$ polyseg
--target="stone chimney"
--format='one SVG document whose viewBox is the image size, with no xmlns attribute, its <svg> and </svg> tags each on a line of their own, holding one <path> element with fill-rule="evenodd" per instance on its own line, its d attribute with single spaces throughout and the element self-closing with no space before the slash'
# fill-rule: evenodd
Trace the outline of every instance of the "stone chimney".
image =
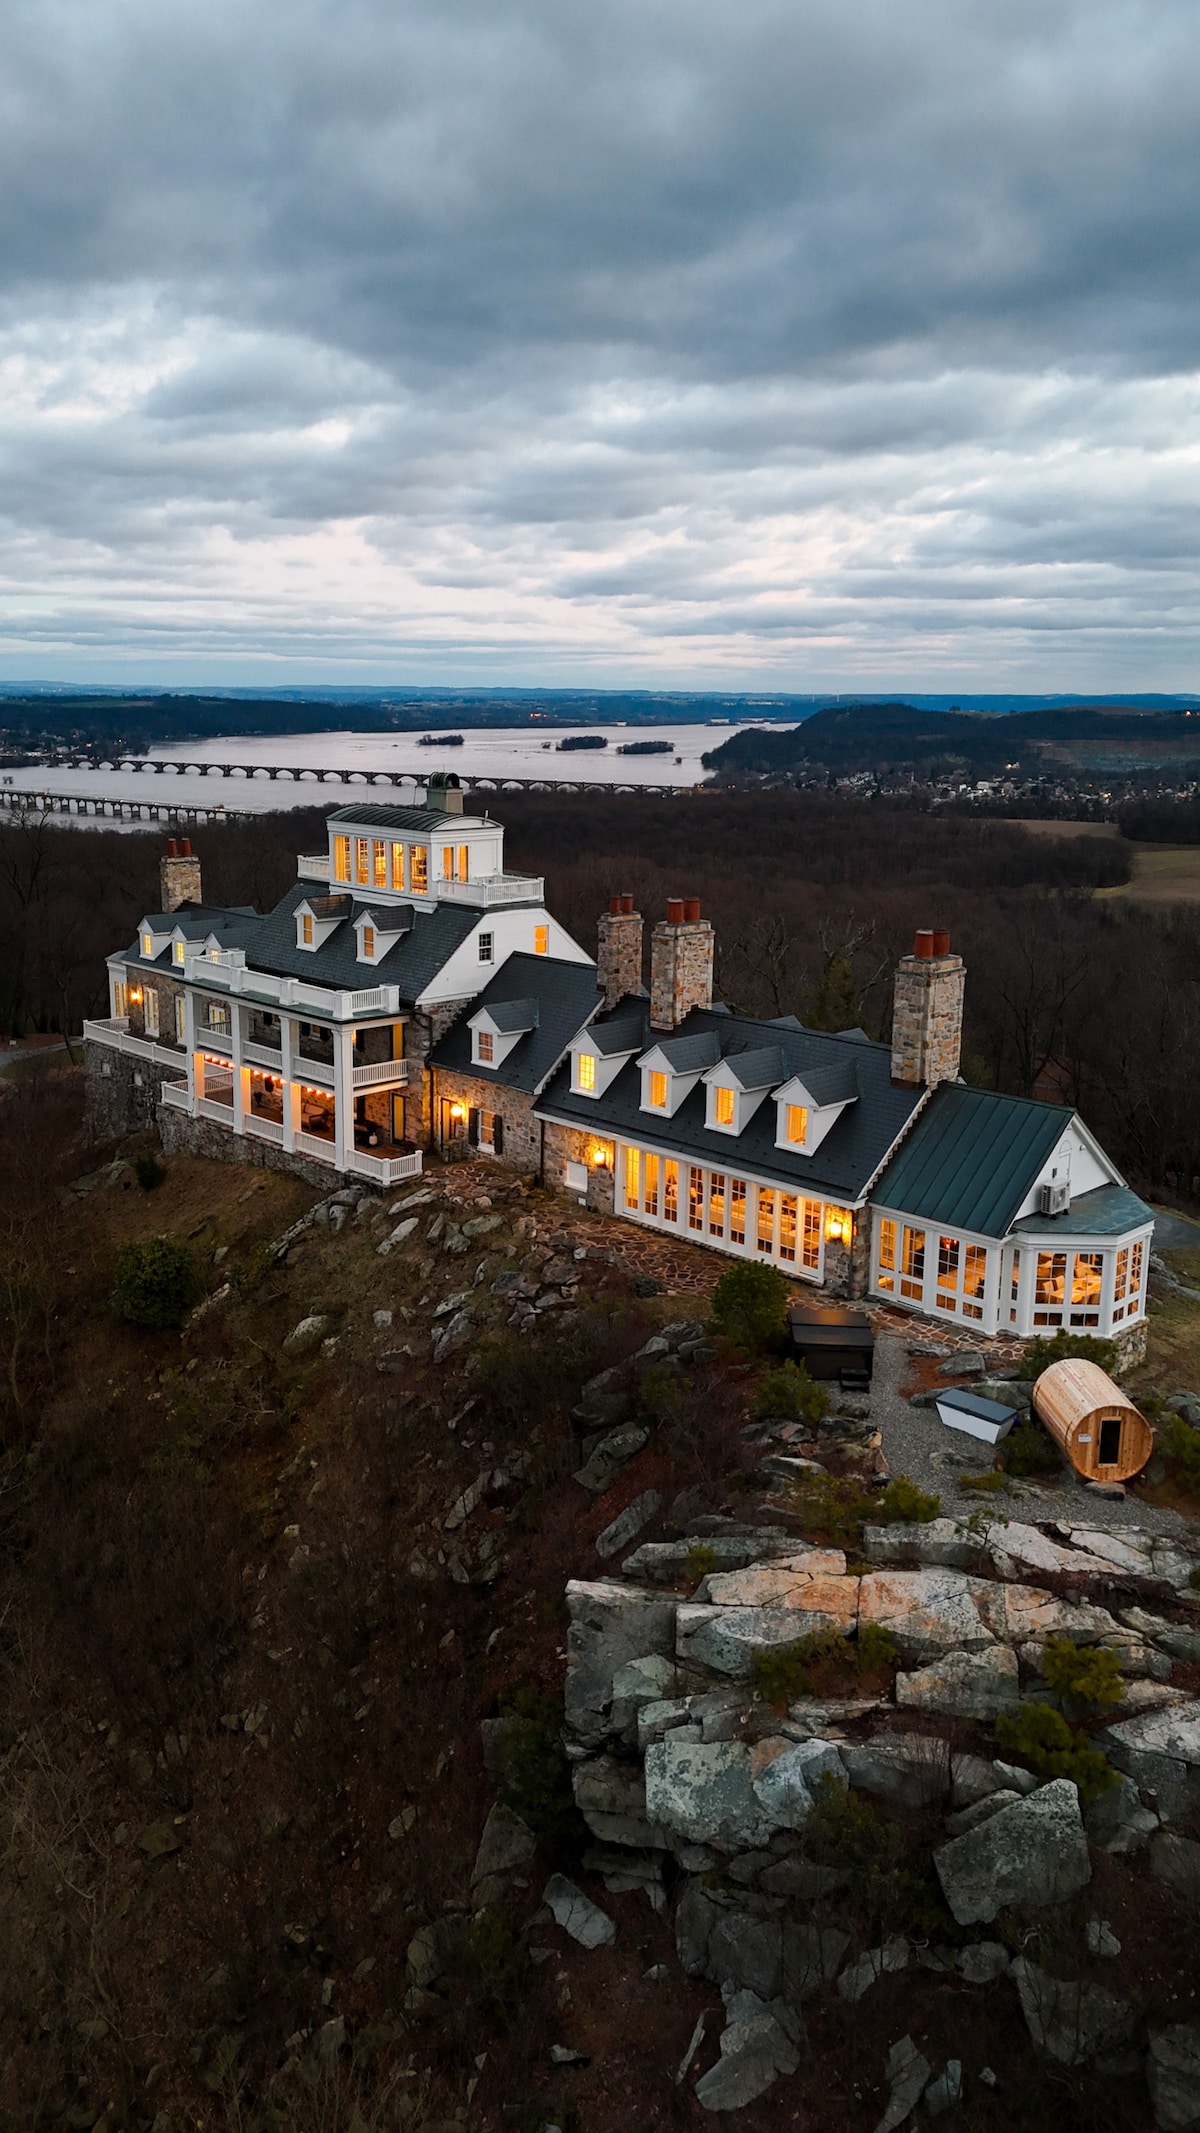
<svg viewBox="0 0 1200 2133">
<path fill-rule="evenodd" d="M 965 973 L 962 958 L 951 954 L 949 932 L 924 930 L 916 933 L 913 952 L 900 960 L 895 978 L 891 1071 L 892 1081 L 906 1085 L 933 1087 L 959 1077 Z"/>
<path fill-rule="evenodd" d="M 668 900 L 665 920 L 657 921 L 652 934 L 651 952 L 650 1025 L 656 1030 L 668 1031 L 678 1027 L 692 1009 L 712 1007 L 714 931 L 710 922 L 701 919 L 699 898 Z"/>
<path fill-rule="evenodd" d="M 597 981 L 603 989 L 605 1010 L 609 1010 L 623 997 L 642 994 L 643 918 L 635 909 L 632 895 L 622 894 L 611 898 L 608 912 L 601 915 L 598 924 Z"/>
<path fill-rule="evenodd" d="M 167 851 L 160 861 L 160 884 L 161 910 L 165 913 L 173 912 L 185 903 L 202 901 L 200 860 L 192 852 L 189 838 L 185 837 L 177 843 L 175 839 L 168 841 Z"/>
</svg>

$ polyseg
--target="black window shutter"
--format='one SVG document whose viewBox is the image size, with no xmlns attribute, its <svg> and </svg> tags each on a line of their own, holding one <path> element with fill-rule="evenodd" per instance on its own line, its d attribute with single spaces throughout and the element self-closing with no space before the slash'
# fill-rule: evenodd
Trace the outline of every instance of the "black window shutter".
<svg viewBox="0 0 1200 2133">
<path fill-rule="evenodd" d="M 494 1114 L 492 1124 L 492 1143 L 495 1154 L 499 1155 L 503 1149 L 503 1117 L 499 1114 Z"/>
<path fill-rule="evenodd" d="M 479 1109 L 472 1107 L 468 1115 L 468 1140 L 473 1145 L 478 1145 L 480 1137 L 480 1120 L 481 1114 Z"/>
</svg>

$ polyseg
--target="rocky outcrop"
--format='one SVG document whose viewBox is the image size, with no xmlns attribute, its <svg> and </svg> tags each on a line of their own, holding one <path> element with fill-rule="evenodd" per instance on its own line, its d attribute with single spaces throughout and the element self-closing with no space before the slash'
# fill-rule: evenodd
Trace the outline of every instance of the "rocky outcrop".
<svg viewBox="0 0 1200 2133">
<path fill-rule="evenodd" d="M 1091 1870 L 1076 1786 L 1068 1780 L 1054 1780 L 934 1851 L 934 1864 L 950 1910 L 959 1925 L 992 1922 L 1009 1903 L 1038 1908 L 1062 1902 L 1087 1885 Z"/>
</svg>

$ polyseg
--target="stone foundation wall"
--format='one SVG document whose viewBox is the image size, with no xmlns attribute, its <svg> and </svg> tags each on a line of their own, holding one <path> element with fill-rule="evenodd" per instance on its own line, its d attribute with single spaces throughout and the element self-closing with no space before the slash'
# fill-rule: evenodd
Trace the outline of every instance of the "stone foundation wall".
<svg viewBox="0 0 1200 2133">
<path fill-rule="evenodd" d="M 431 1141 L 436 1133 L 442 1099 L 461 1101 L 470 1109 L 480 1109 L 503 1119 L 502 1153 L 497 1159 L 507 1167 L 535 1176 L 541 1168 L 541 1123 L 534 1115 L 532 1097 L 526 1093 L 498 1086 L 481 1078 L 435 1069 L 430 1077 L 433 1084 Z"/>
<path fill-rule="evenodd" d="M 596 1166 L 591 1163 L 590 1156 L 598 1136 L 589 1131 L 546 1122 L 542 1170 L 543 1182 L 552 1189 L 563 1190 L 564 1166 L 569 1162 L 581 1164 L 587 1172 L 586 1204 L 593 1211 L 609 1215 L 615 1214 L 615 1178 L 612 1166 Z"/>
<path fill-rule="evenodd" d="M 186 1078 L 149 1060 L 137 1058 L 90 1039 L 84 1045 L 85 1093 L 84 1132 L 88 1143 L 102 1143 L 155 1125 L 164 1081 Z M 184 1068 L 186 1055 L 180 1054 L 180 1066 Z"/>
<path fill-rule="evenodd" d="M 164 1152 L 239 1165 L 276 1170 L 292 1175 L 325 1192 L 332 1192 L 345 1182 L 342 1172 L 251 1136 L 239 1136 L 210 1120 L 189 1118 L 186 1113 L 164 1106 L 158 1110 L 157 1120 Z M 366 1190 L 371 1189 L 368 1181 L 354 1180 Z"/>
</svg>

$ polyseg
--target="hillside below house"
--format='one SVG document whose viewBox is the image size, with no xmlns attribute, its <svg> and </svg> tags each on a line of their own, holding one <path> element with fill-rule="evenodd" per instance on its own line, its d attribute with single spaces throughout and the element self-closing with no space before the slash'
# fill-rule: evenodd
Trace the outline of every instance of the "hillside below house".
<svg viewBox="0 0 1200 2133">
<path fill-rule="evenodd" d="M 397 1193 L 170 1155 L 159 1183 L 137 1181 L 150 1134 L 87 1154 L 60 1084 L 41 1099 L 22 1086 L 0 1109 L 5 1264 L 24 1250 L 55 1330 L 24 1350 L 24 1409 L 5 1408 L 3 1853 L 0 1886 L 14 1959 L 0 1975 L 0 2092 L 13 2123 L 237 2128 L 549 2124 L 707 2126 L 720 2105 L 751 2133 L 782 2123 L 872 2133 L 907 2079 L 961 2088 L 959 2123 L 991 2133 L 1074 2121 L 1105 2133 L 1172 2124 L 1163 2100 L 1194 2093 L 1191 1845 L 1197 1526 L 1153 1484 L 1111 1501 L 1054 1472 L 974 1492 L 989 1455 L 952 1444 L 908 1388 L 981 1380 L 960 1335 L 872 1305 L 880 1354 L 872 1396 L 809 1419 L 770 1413 L 771 1364 L 730 1352 L 707 1323 L 723 1259 L 705 1248 L 575 1206 L 482 1158 L 439 1162 Z M 1123 1780 L 1094 1802 L 1001 1742 L 997 1721 L 1047 1691 L 1047 1642 L 1060 1634 L 1114 1657 L 1123 1701 L 1070 1718 Z M 110 1306 L 118 1249 L 165 1234 L 194 1253 L 201 1291 L 180 1332 L 129 1325 Z M 1152 1319 L 1144 1387 L 1200 1382 L 1200 1319 L 1186 1254 Z M 888 1522 L 887 1481 L 908 1470 L 944 1499 L 933 1523 Z M 787 1663 L 755 1677 L 756 1649 Z"/>
</svg>

